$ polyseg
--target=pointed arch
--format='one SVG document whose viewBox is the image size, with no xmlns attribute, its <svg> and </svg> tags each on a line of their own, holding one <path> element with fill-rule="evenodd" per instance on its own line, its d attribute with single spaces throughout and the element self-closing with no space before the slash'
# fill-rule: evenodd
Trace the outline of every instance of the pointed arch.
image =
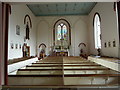
<svg viewBox="0 0 120 90">
<path fill-rule="evenodd" d="M 60 18 L 62 19 L 57 20 L 54 25 L 53 28 L 53 44 L 55 47 L 55 40 L 56 36 L 55 38 L 56 25 L 61 22 L 65 22 L 67 25 L 69 33 L 69 45 L 71 45 L 71 27 L 69 22 L 65 19 L 64 19 Z"/>
<path fill-rule="evenodd" d="M 42 45 L 43 46 L 46 48 L 47 46 L 43 43 L 42 42 L 39 46 L 39 49 Z"/>
<path fill-rule="evenodd" d="M 26 14 L 24 18 L 24 24 L 26 24 L 26 20 L 27 16 L 30 22 L 30 26 L 32 29 L 32 24 L 30 16 L 27 14 Z"/>
<path fill-rule="evenodd" d="M 100 48 L 101 50 L 101 18 L 99 13 L 97 11 L 94 15 L 93 19 L 93 23 L 94 33 L 94 37 L 95 47 L 96 49 Z"/>
</svg>

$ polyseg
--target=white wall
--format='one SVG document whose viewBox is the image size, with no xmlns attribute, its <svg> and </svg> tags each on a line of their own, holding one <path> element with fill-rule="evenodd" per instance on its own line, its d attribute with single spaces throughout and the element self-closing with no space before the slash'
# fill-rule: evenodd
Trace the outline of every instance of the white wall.
<svg viewBox="0 0 120 90">
<path fill-rule="evenodd" d="M 36 52 L 38 51 L 38 47 L 41 43 L 45 43 L 47 47 L 46 51 L 47 51 L 46 53 L 48 56 L 50 47 L 51 46 L 53 45 L 53 27 L 55 22 L 60 19 L 65 19 L 70 23 L 71 27 L 71 46 L 70 55 L 77 56 L 80 54 L 80 50 L 78 46 L 79 43 L 84 42 L 86 45 L 87 43 L 86 53 L 88 50 L 89 54 L 96 54 L 97 56 L 97 52 L 95 48 L 94 47 L 94 41 L 93 22 L 93 17 L 96 11 L 97 12 L 100 14 L 101 18 L 101 22 L 102 38 L 102 55 L 109 56 L 118 57 L 118 36 L 117 23 L 116 14 L 114 10 L 113 9 L 113 3 L 111 3 L 101 2 L 96 5 L 88 16 L 60 16 L 47 16 L 35 17 L 32 13 L 28 8 L 27 6 L 23 5 L 12 5 L 12 13 L 10 16 L 9 34 L 8 57 L 9 59 L 22 57 L 22 49 L 10 49 L 10 43 L 14 43 L 14 47 L 16 43 L 23 45 L 25 33 L 25 26 L 23 22 L 25 14 L 29 14 L 32 20 L 33 27 L 32 28 L 30 31 L 30 40 L 26 42 L 31 46 L 30 51 L 31 56 L 37 55 L 36 54 Z M 20 36 L 16 35 L 15 29 L 16 25 L 20 25 L 21 34 Z M 104 48 L 104 42 L 108 42 L 110 41 L 111 43 L 111 47 Z M 112 43 L 114 39 L 116 42 L 116 47 L 112 47 Z M 37 51 L 36 51 L 35 47 L 37 46 Z M 36 46 L 36 41 L 37 43 L 38 44 Z M 37 32 L 36 30 L 37 28 Z"/>
<path fill-rule="evenodd" d="M 14 73 L 15 74 L 14 72 L 17 70 L 27 66 L 28 65 L 32 65 L 32 63 L 36 63 L 37 60 L 38 62 L 38 58 L 37 57 L 35 58 L 27 59 L 27 60 L 15 63 L 8 65 L 8 75 L 10 75 Z"/>
<path fill-rule="evenodd" d="M 93 18 L 95 13 L 98 12 L 100 14 L 101 20 L 101 24 L 102 40 L 102 55 L 107 56 L 118 57 L 118 46 L 119 48 L 118 42 L 119 44 L 118 37 L 117 22 L 116 13 L 113 8 L 113 4 L 115 3 L 111 2 L 112 3 L 108 2 L 107 3 L 105 2 L 99 2 L 101 3 L 97 3 L 95 7 L 93 9 L 89 15 L 89 53 L 92 54 L 96 54 L 97 56 L 97 52 L 95 48 L 94 42 L 94 38 L 93 23 Z M 111 42 L 111 47 L 107 47 L 107 48 L 104 47 L 104 43 L 107 42 L 107 46 L 109 41 Z M 116 47 L 113 47 L 112 44 L 113 40 L 117 41 L 116 42 Z"/>
<path fill-rule="evenodd" d="M 88 37 L 88 30 L 87 26 L 88 28 L 87 23 L 88 17 L 86 16 L 61 16 L 63 17 L 55 16 L 44 16 L 40 17 L 37 17 L 38 22 L 37 27 L 37 48 L 41 43 L 45 43 L 47 47 L 47 51 L 46 53 L 48 56 L 50 47 L 51 46 L 53 45 L 53 27 L 56 21 L 62 18 L 62 19 L 66 19 L 69 22 L 71 26 L 71 50 L 70 55 L 77 56 L 80 54 L 80 50 L 78 46 L 80 44 L 78 43 L 85 42 L 83 43 L 87 44 L 87 48 L 88 46 L 88 41 L 87 43 L 88 39 L 87 41 Z"/>
<path fill-rule="evenodd" d="M 15 49 L 15 44 L 20 44 L 23 46 L 25 34 L 26 26 L 24 24 L 24 18 L 27 13 L 31 18 L 32 24 L 32 29 L 30 29 L 30 39 L 31 40 L 27 41 L 27 45 L 30 46 L 30 56 L 35 56 L 36 54 L 36 19 L 32 12 L 28 8 L 26 5 L 18 4 L 20 5 L 12 5 L 11 8 L 12 6 L 11 10 L 12 8 L 11 12 L 12 11 L 10 16 L 9 23 L 9 35 L 8 50 L 8 59 L 18 58 L 23 57 L 22 51 L 22 47 L 21 49 Z M 19 25 L 20 27 L 20 35 L 16 35 L 16 25 Z M 14 49 L 12 49 L 11 50 L 10 45 L 12 42 L 14 45 Z M 19 45 L 18 46 L 19 48 Z"/>
</svg>

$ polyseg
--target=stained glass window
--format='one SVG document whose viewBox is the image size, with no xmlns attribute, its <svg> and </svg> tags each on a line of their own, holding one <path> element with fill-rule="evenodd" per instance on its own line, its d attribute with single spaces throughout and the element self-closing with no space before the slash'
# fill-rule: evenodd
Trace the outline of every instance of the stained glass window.
<svg viewBox="0 0 120 90">
<path fill-rule="evenodd" d="M 65 24 L 62 23 L 58 25 L 57 30 L 57 40 L 67 40 L 67 28 Z"/>
<path fill-rule="evenodd" d="M 53 40 L 55 47 L 60 47 L 58 46 L 62 47 L 60 46 L 64 47 L 68 47 L 71 43 L 71 34 L 70 25 L 68 21 L 64 19 L 59 19 L 59 20 L 55 22 L 54 27 L 53 31 L 54 29 L 53 33 L 54 37 L 53 38 L 54 42 Z"/>
<path fill-rule="evenodd" d="M 61 31 L 61 27 L 62 26 L 58 25 L 57 30 L 57 40 L 60 40 L 61 38 L 61 34 L 62 36 Z"/>
<path fill-rule="evenodd" d="M 67 40 L 67 28 L 65 24 L 63 27 L 63 33 L 62 31 L 63 39 L 66 40 Z"/>
</svg>

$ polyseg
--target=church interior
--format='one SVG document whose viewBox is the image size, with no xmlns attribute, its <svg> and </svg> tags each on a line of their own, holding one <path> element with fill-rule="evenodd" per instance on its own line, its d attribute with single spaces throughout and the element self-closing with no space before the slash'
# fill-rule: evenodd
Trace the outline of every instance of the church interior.
<svg viewBox="0 0 120 90">
<path fill-rule="evenodd" d="M 48 90 L 80 90 L 76 88 L 86 87 L 90 88 L 91 87 L 113 87 L 118 88 L 120 85 L 120 69 L 119 71 L 120 63 L 120 32 L 119 28 L 120 24 L 119 25 L 120 15 L 120 2 L 116 3 L 117 2 L 43 2 L 37 3 L 1 3 L 0 7 L 2 7 L 3 16 L 4 16 L 2 21 L 3 25 L 2 26 L 5 31 L 1 31 L 0 35 L 6 38 L 3 45 L 0 46 L 0 50 L 3 50 L 3 54 L 7 55 L 0 60 L 0 80 L 1 90 L 8 90 L 8 89 L 12 90 L 13 87 L 26 88 L 25 90 L 34 90 L 33 88 L 51 88 Z M 67 89 L 61 89 L 65 87 Z M 2 53 L 0 57 L 2 57 Z M 36 89 L 41 90 L 43 89 Z"/>
</svg>

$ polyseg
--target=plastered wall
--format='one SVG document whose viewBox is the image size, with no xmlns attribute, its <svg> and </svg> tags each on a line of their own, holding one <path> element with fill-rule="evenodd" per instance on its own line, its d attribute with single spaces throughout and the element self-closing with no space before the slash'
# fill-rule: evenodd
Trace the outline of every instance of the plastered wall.
<svg viewBox="0 0 120 90">
<path fill-rule="evenodd" d="M 41 43 L 45 43 L 47 47 L 46 52 L 47 56 L 48 55 L 50 50 L 50 46 L 53 46 L 53 28 L 56 21 L 60 19 L 64 19 L 68 21 L 70 23 L 71 29 L 71 44 L 70 51 L 70 55 L 75 56 L 79 56 L 80 52 L 80 48 L 78 47 L 79 43 L 84 42 L 87 46 L 85 50 L 86 54 L 87 53 L 88 41 L 88 33 L 87 20 L 88 16 L 61 16 L 63 17 L 57 16 L 51 16 L 45 17 L 47 16 L 43 17 L 43 16 L 41 17 L 37 17 L 38 22 L 37 27 L 37 48 L 40 44 Z"/>
<path fill-rule="evenodd" d="M 26 35 L 26 25 L 24 23 L 24 18 L 27 13 L 30 17 L 32 22 L 32 28 L 30 30 L 29 34 L 30 40 L 28 40 L 24 43 L 27 43 L 28 46 L 30 46 L 30 56 L 35 56 L 36 54 L 36 18 L 30 10 L 26 5 L 19 4 L 17 5 L 11 5 L 11 13 L 9 21 L 9 37 L 8 41 L 9 39 L 8 44 L 8 59 L 19 58 L 23 57 L 22 48 L 20 50 L 19 46 L 21 45 L 22 47 L 24 42 L 24 38 Z M 19 25 L 20 27 L 20 35 L 17 35 L 16 32 L 16 25 Z M 14 47 L 15 48 L 11 49 L 11 43 L 13 43 Z M 18 44 L 18 48 L 16 50 L 16 44 Z"/>
<path fill-rule="evenodd" d="M 101 2 L 97 3 L 95 7 L 93 9 L 89 15 L 89 28 L 88 26 L 89 30 L 89 52 L 90 54 L 94 54 L 97 55 L 97 50 L 95 49 L 94 40 L 94 35 L 93 22 L 93 18 L 95 13 L 98 12 L 100 14 L 101 20 L 101 32 L 102 44 L 102 48 L 101 52 L 103 56 L 105 56 L 118 57 L 118 53 L 119 41 L 118 36 L 117 21 L 116 12 L 114 11 L 113 4 L 115 3 L 111 2 Z M 113 47 L 113 43 L 114 39 L 116 43 L 116 47 Z M 105 49 L 104 45 L 105 41 L 107 43 L 107 47 Z M 109 48 L 108 43 L 109 41 L 111 44 L 111 45 Z"/>
</svg>

